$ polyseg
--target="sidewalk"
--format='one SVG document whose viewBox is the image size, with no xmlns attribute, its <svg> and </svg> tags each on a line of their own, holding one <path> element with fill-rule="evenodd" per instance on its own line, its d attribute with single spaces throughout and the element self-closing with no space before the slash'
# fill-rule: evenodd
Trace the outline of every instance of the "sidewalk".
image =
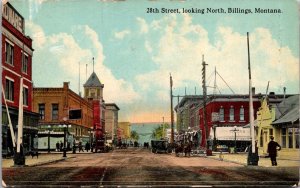
<svg viewBox="0 0 300 188">
<path fill-rule="evenodd" d="M 53 152 L 49 153 L 45 152 L 40 152 L 38 158 L 35 155 L 33 158 L 30 156 L 26 156 L 25 159 L 25 165 L 30 166 L 36 166 L 49 163 L 55 162 L 75 157 L 76 154 L 72 154 L 72 152 L 67 152 L 66 158 L 63 157 L 63 153 L 61 152 Z M 13 158 L 6 158 L 8 159 L 2 158 L 2 168 L 8 168 L 13 167 L 14 163 Z M 86 152 L 85 152 L 86 154 L 88 153 Z"/>
<path fill-rule="evenodd" d="M 207 156 L 207 158 L 211 158 L 217 160 L 221 160 L 225 161 L 232 162 L 245 165 L 246 167 L 247 163 L 247 159 L 248 155 L 247 153 L 236 153 L 238 154 L 223 153 L 221 157 L 220 154 L 221 153 L 213 153 L 213 156 Z M 300 159 L 295 157 L 288 159 L 289 158 L 278 157 L 277 160 L 278 166 L 281 167 L 299 167 L 300 165 Z M 269 167 L 273 166 L 271 164 L 270 158 L 259 157 L 258 166 Z"/>
</svg>

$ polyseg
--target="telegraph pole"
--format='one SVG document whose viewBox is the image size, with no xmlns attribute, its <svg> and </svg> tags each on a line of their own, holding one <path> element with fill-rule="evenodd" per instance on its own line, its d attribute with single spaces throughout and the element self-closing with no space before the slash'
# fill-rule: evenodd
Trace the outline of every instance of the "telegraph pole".
<svg viewBox="0 0 300 188">
<path fill-rule="evenodd" d="M 171 107 L 171 138 L 170 143 L 173 144 L 174 142 L 174 120 L 173 105 L 173 98 L 172 89 L 173 83 L 171 73 L 170 76 L 170 91 Z"/>
<path fill-rule="evenodd" d="M 209 144 L 208 139 L 209 135 L 209 131 L 207 123 L 206 106 L 207 97 L 206 86 L 206 65 L 209 65 L 205 63 L 204 59 L 204 55 L 202 55 L 202 80 L 203 96 L 203 116 L 205 132 L 206 148 L 206 153 L 207 155 L 211 155 L 211 152 L 209 150 Z"/>
</svg>

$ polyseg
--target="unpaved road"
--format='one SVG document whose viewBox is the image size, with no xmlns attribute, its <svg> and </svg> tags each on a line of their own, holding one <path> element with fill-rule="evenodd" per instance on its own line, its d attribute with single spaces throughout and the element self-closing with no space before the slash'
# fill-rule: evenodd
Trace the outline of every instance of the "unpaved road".
<svg viewBox="0 0 300 188">
<path fill-rule="evenodd" d="M 7 185 L 14 185 L 18 187 L 79 187 L 85 186 L 89 187 L 110 186 L 121 186 L 132 185 L 136 186 L 169 187 L 179 187 L 195 185 L 224 187 L 239 186 L 253 186 L 257 185 L 274 187 L 275 185 L 280 186 L 294 185 L 298 182 L 299 172 L 297 167 L 246 167 L 238 164 L 200 157 L 176 157 L 170 154 L 152 154 L 149 150 L 143 149 L 130 148 L 128 149 L 115 150 L 109 153 L 105 153 L 73 154 L 73 158 L 50 164 L 33 167 L 13 168 L 3 168 L 3 178 Z"/>
</svg>

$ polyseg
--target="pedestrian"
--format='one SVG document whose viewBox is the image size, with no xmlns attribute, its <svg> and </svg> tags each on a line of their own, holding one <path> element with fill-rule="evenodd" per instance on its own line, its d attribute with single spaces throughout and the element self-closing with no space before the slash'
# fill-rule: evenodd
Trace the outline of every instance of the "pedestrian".
<svg viewBox="0 0 300 188">
<path fill-rule="evenodd" d="M 82 151 L 84 152 L 82 144 L 82 142 L 79 142 L 78 148 L 79 146 L 79 152 Z"/>
<path fill-rule="evenodd" d="M 56 147 L 56 151 L 59 151 L 60 146 L 58 141 L 57 140 Z"/>
<path fill-rule="evenodd" d="M 86 151 L 89 152 L 90 148 L 90 145 L 88 141 L 85 146 Z"/>
<path fill-rule="evenodd" d="M 64 150 L 63 149 L 63 144 L 61 140 L 60 142 L 60 151 Z"/>
<path fill-rule="evenodd" d="M 281 146 L 276 142 L 274 141 L 274 137 L 272 136 L 270 137 L 271 141 L 268 144 L 268 150 L 269 156 L 271 160 L 272 166 L 277 166 L 277 160 L 276 162 L 277 153 L 277 149 L 278 151 L 281 150 Z"/>
</svg>

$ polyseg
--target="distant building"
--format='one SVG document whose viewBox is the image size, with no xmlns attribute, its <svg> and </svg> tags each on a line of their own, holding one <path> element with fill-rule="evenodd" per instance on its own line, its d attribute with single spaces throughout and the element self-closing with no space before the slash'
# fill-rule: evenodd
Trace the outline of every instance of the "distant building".
<svg viewBox="0 0 300 188">
<path fill-rule="evenodd" d="M 119 122 L 118 124 L 118 128 L 117 133 L 118 141 L 127 142 L 130 137 L 131 131 L 131 127 L 130 129 L 131 123 L 129 122 Z"/>
<path fill-rule="evenodd" d="M 268 96 L 262 101 L 262 105 L 257 113 L 257 136 L 259 151 L 259 155 L 267 155 L 267 146 L 270 140 L 270 137 L 273 136 L 278 143 L 282 146 L 282 150 L 277 155 L 283 156 L 287 156 L 288 158 L 292 156 L 299 158 L 299 95 L 294 95 L 292 96 L 288 96 L 279 104 L 274 104 L 276 105 L 270 103 L 270 96 Z"/>
<path fill-rule="evenodd" d="M 120 110 L 118 106 L 114 103 L 106 103 L 105 121 L 106 137 L 106 138 L 108 141 L 109 142 L 114 143 L 113 141 L 117 139 L 117 135 L 118 121 L 118 111 Z"/>
<path fill-rule="evenodd" d="M 80 141 L 85 142 L 92 140 L 91 129 L 93 126 L 93 108 L 92 104 L 74 92 L 69 88 L 69 83 L 63 82 L 63 87 L 59 88 L 34 88 L 33 91 L 34 100 L 33 101 L 33 110 L 40 114 L 39 119 L 39 149 L 48 149 L 48 137 L 50 137 L 50 148 L 51 150 L 55 149 L 55 145 L 56 143 L 64 140 L 64 129 L 67 129 L 66 135 L 67 141 L 65 142 L 69 142 L 69 147 L 72 147 L 74 140 L 77 144 Z"/>
<path fill-rule="evenodd" d="M 84 98 L 87 100 L 92 102 L 93 106 L 93 128 L 96 140 L 104 140 L 105 138 L 105 108 L 106 108 L 104 99 L 103 98 L 103 92 L 104 84 L 101 83 L 98 77 L 95 72 L 93 72 L 88 79 L 84 85 Z"/>
<path fill-rule="evenodd" d="M 175 110 L 177 115 L 177 120 L 176 129 L 179 133 L 187 131 L 189 127 L 193 127 L 198 125 L 199 119 L 198 120 L 199 115 L 194 115 L 199 113 L 195 111 L 195 107 L 196 109 L 198 106 L 198 111 L 199 109 L 198 104 L 200 104 L 203 99 L 203 96 L 199 95 L 187 95 L 182 98 L 178 105 L 175 106 Z"/>
<path fill-rule="evenodd" d="M 32 148 L 37 146 L 37 142 L 36 139 L 38 130 L 37 126 L 38 122 L 38 115 L 32 111 L 32 58 L 33 54 L 32 41 L 30 37 L 25 35 L 25 20 L 15 8 L 8 2 L 3 5 L 2 20 L 2 27 L 1 31 L 2 37 L 2 88 L 4 91 L 4 95 L 2 98 L 2 112 L 1 116 L 2 122 L 2 154 L 7 155 L 12 155 L 13 147 L 8 119 L 8 113 L 5 106 L 5 102 L 7 103 L 9 114 L 12 122 L 13 130 L 16 136 L 17 129 L 19 108 L 19 101 L 21 78 L 23 78 L 23 143 L 24 151 L 25 153 Z"/>
</svg>

